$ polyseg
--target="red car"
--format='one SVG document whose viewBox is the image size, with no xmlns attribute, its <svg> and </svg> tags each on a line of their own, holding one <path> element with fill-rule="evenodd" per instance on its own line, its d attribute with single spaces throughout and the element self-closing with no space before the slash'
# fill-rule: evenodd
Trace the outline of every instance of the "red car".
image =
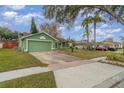
<svg viewBox="0 0 124 93">
<path fill-rule="evenodd" d="M 101 51 L 107 51 L 108 49 L 107 48 L 103 46 L 100 46 L 96 48 L 96 50 Z"/>
</svg>

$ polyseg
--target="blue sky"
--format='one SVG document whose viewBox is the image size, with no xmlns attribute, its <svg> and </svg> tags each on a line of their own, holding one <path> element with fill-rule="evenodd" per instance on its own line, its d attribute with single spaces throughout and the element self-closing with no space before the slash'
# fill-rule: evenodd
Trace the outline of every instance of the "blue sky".
<svg viewBox="0 0 124 93">
<path fill-rule="evenodd" d="M 44 23 L 51 22 L 50 20 L 44 18 L 43 13 L 42 6 L 35 5 L 31 6 L 2 6 L 1 4 L 0 9 L 0 26 L 6 26 L 10 28 L 10 29 L 14 31 L 25 32 L 29 32 L 30 28 L 31 18 L 34 17 L 37 25 L 37 27 L 38 29 L 40 25 Z M 123 31 L 124 27 L 124 26 L 119 23 L 116 23 L 116 22 L 112 24 L 108 23 L 110 24 L 104 24 L 102 23 L 97 25 L 97 41 L 101 41 L 107 38 L 112 37 L 113 37 L 115 41 L 119 41 L 119 37 L 123 35 L 124 35 Z M 77 40 L 82 40 L 83 36 L 84 29 L 80 26 L 82 19 L 79 15 L 76 20 L 72 29 L 70 30 L 67 29 L 66 26 L 62 25 L 60 25 L 60 29 L 62 30 L 62 36 L 65 38 L 69 38 L 69 36 L 74 39 Z M 93 33 L 91 33 L 90 40 L 94 39 L 93 38 Z M 93 29 L 93 26 L 91 24 L 90 28 L 92 32 Z"/>
</svg>

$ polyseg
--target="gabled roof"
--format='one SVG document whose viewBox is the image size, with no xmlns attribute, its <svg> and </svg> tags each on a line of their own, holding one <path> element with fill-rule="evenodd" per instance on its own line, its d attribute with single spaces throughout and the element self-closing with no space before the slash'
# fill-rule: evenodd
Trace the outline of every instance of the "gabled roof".
<svg viewBox="0 0 124 93">
<path fill-rule="evenodd" d="M 22 34 L 23 36 L 27 36 L 31 34 L 30 33 L 24 32 Z"/>
<path fill-rule="evenodd" d="M 37 35 L 44 33 L 45 34 L 57 41 L 60 41 L 47 33 L 43 31 L 38 33 L 28 35 L 26 36 L 21 37 L 21 39 L 25 39 L 25 38 Z"/>
<path fill-rule="evenodd" d="M 59 42 L 65 42 L 67 41 L 63 38 L 56 37 L 57 40 L 59 40 Z"/>
</svg>

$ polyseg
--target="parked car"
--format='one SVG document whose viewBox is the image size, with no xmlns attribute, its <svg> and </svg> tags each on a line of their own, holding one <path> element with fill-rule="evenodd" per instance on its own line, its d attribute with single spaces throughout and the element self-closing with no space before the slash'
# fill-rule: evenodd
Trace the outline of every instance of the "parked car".
<svg viewBox="0 0 124 93">
<path fill-rule="evenodd" d="M 116 51 L 118 49 L 108 46 L 105 47 L 110 51 Z"/>
<path fill-rule="evenodd" d="M 108 49 L 107 48 L 103 46 L 100 46 L 96 48 L 96 50 L 101 51 L 107 51 Z"/>
</svg>

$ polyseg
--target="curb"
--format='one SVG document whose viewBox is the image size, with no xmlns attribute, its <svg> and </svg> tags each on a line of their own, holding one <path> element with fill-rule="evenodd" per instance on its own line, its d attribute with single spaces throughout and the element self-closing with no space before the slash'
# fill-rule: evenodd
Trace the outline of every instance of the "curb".
<svg viewBox="0 0 124 93">
<path fill-rule="evenodd" d="M 106 80 L 99 84 L 94 86 L 93 88 L 113 88 L 114 87 L 123 80 L 124 80 L 124 71 L 122 72 L 121 72 L 118 74 Z"/>
</svg>

